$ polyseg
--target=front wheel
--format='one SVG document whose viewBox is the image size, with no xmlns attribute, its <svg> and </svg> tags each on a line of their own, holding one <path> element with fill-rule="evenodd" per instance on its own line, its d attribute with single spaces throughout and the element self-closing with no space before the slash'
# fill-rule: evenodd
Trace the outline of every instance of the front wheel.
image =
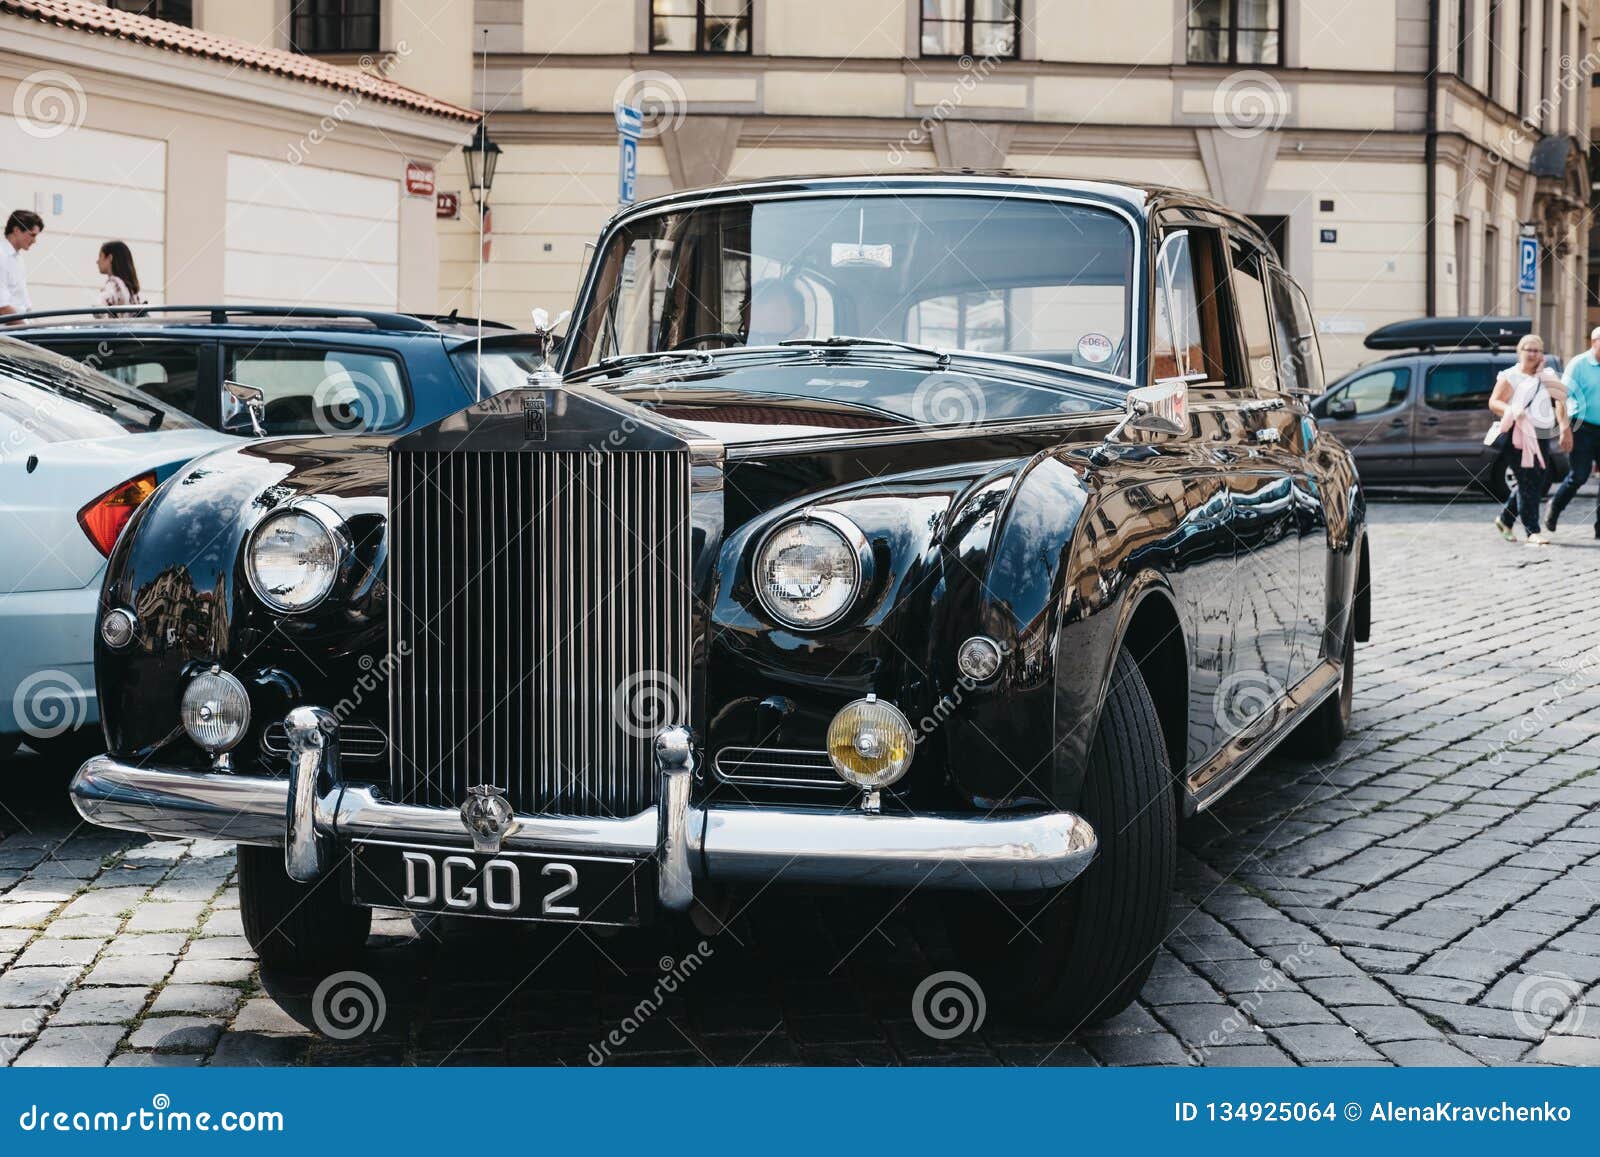
<svg viewBox="0 0 1600 1157">
<path fill-rule="evenodd" d="M 1177 806 L 1160 722 L 1146 684 L 1129 652 L 1120 651 L 1090 755 L 1079 811 L 1094 827 L 1100 846 L 1095 860 L 1077 881 L 1032 903 L 1002 903 L 990 896 L 975 897 L 947 906 L 953 946 L 980 974 L 990 992 L 1067 1030 L 1114 1015 L 1134 1000 L 1148 976 L 1165 933 L 1176 871 Z"/>
<path fill-rule="evenodd" d="M 264 966 L 293 974 L 308 974 L 340 968 L 358 957 L 370 932 L 372 910 L 343 901 L 337 879 L 330 875 L 310 884 L 300 883 L 287 876 L 282 848 L 240 845 L 237 850 L 241 916 L 246 938 Z"/>
</svg>

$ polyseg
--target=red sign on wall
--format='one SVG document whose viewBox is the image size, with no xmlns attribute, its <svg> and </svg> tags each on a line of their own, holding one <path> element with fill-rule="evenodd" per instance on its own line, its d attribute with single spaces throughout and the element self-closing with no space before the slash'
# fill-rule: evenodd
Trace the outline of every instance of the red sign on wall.
<svg viewBox="0 0 1600 1157">
<path fill-rule="evenodd" d="M 435 172 L 433 166 L 424 163 L 407 161 L 405 172 L 405 181 L 407 195 L 431 197 L 435 192 Z"/>
<path fill-rule="evenodd" d="M 440 219 L 460 219 L 460 194 L 456 192 L 439 192 L 436 196 L 436 216 Z"/>
</svg>

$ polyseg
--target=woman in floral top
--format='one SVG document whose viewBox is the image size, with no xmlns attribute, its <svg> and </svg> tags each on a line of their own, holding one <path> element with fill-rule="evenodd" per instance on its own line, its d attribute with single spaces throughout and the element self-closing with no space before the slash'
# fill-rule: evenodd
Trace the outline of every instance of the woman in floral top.
<svg viewBox="0 0 1600 1157">
<path fill-rule="evenodd" d="M 107 277 L 100 294 L 100 304 L 106 306 L 120 306 L 144 304 L 131 252 L 126 244 L 118 239 L 104 243 L 100 248 L 97 264 L 99 272 Z M 112 316 L 108 313 L 100 316 Z"/>
</svg>

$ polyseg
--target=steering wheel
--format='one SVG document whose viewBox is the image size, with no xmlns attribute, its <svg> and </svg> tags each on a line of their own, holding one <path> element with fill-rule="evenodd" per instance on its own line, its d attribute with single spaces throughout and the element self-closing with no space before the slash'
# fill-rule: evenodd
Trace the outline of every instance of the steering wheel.
<svg viewBox="0 0 1600 1157">
<path fill-rule="evenodd" d="M 744 344 L 745 338 L 741 335 L 723 331 L 714 331 L 692 336 L 681 340 L 670 347 L 668 352 L 676 351 L 703 341 L 716 340 L 733 345 Z"/>
</svg>

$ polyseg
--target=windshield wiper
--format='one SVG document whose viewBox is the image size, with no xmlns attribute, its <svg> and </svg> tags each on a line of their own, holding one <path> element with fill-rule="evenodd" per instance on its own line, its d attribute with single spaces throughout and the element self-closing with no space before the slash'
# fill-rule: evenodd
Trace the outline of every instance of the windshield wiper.
<svg viewBox="0 0 1600 1157">
<path fill-rule="evenodd" d="M 891 339 L 845 335 L 836 335 L 826 338 L 808 338 L 788 339 L 775 343 L 781 347 L 844 348 L 860 346 L 880 346 L 896 348 L 927 355 L 936 358 L 941 366 L 948 364 L 952 356 L 950 351 L 930 346 Z"/>
<path fill-rule="evenodd" d="M 670 362 L 689 360 L 697 361 L 707 365 L 712 364 L 711 351 L 658 351 L 646 353 L 615 355 L 601 359 L 592 366 L 584 367 L 580 372 L 591 372 L 616 368 L 633 363 Z"/>
</svg>

